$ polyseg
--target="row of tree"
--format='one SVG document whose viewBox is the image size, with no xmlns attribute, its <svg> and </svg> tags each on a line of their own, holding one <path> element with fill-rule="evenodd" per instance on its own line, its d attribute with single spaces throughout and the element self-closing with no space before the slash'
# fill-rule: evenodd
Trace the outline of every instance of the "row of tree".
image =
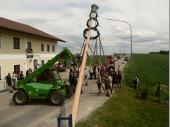
<svg viewBox="0 0 170 127">
<path fill-rule="evenodd" d="M 169 54 L 169 49 L 168 51 L 164 50 L 160 50 L 159 52 L 149 52 L 149 54 Z"/>
</svg>

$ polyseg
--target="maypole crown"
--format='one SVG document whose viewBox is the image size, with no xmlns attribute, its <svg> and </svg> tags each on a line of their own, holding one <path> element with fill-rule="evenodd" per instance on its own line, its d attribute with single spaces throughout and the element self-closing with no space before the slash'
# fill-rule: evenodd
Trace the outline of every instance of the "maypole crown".
<svg viewBox="0 0 170 127">
<path fill-rule="evenodd" d="M 91 6 L 91 10 L 92 12 L 96 12 L 99 8 L 100 7 L 95 4 L 92 4 Z"/>
</svg>

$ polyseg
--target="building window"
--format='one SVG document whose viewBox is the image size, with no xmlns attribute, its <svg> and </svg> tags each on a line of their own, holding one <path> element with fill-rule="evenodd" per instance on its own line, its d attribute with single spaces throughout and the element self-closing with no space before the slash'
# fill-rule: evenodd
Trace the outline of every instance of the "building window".
<svg viewBox="0 0 170 127">
<path fill-rule="evenodd" d="M 41 60 L 41 65 L 44 65 L 44 60 Z"/>
<path fill-rule="evenodd" d="M 52 51 L 55 52 L 55 45 L 52 45 Z"/>
<path fill-rule="evenodd" d="M 20 65 L 14 65 L 14 71 L 16 74 L 20 74 Z"/>
<path fill-rule="evenodd" d="M 20 49 L 20 38 L 14 37 L 13 40 L 13 48 L 16 49 Z"/>
<path fill-rule="evenodd" d="M 27 42 L 27 53 L 32 53 L 33 52 L 32 47 L 32 46 L 31 42 Z"/>
<path fill-rule="evenodd" d="M 50 45 L 47 44 L 47 50 L 49 53 L 50 49 Z"/>
<path fill-rule="evenodd" d="M 35 58 L 33 62 L 34 68 L 35 69 L 39 68 L 38 67 L 38 60 L 36 59 Z"/>
<path fill-rule="evenodd" d="M 1 79 L 1 65 L 0 67 L 0 81 Z"/>
<path fill-rule="evenodd" d="M 30 49 L 32 49 L 32 45 L 31 42 L 28 42 L 27 44 L 27 48 Z"/>
<path fill-rule="evenodd" d="M 44 44 L 41 44 L 41 51 L 44 51 Z"/>
</svg>

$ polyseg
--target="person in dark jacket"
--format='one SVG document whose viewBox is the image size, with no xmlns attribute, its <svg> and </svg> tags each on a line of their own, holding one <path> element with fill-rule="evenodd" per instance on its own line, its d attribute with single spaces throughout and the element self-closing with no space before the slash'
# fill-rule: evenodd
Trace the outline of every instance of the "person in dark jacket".
<svg viewBox="0 0 170 127">
<path fill-rule="evenodd" d="M 120 71 L 119 72 L 118 70 L 117 79 L 117 83 L 119 84 L 117 84 L 120 89 L 121 87 L 122 74 Z"/>
<path fill-rule="evenodd" d="M 24 79 L 24 75 L 22 70 L 20 73 L 20 80 L 23 80 Z"/>
<path fill-rule="evenodd" d="M 70 71 L 69 78 L 69 82 L 73 90 L 75 90 L 74 84 L 73 81 L 74 74 L 73 71 Z"/>
<path fill-rule="evenodd" d="M 117 72 L 115 70 L 111 76 L 112 76 L 112 89 L 116 89 L 116 78 Z"/>
<path fill-rule="evenodd" d="M 93 71 L 93 76 L 95 80 L 96 78 L 96 66 L 94 65 L 92 69 Z"/>
<path fill-rule="evenodd" d="M 12 79 L 10 73 L 8 73 L 8 74 L 5 78 L 7 84 L 9 88 L 9 92 L 13 93 L 11 92 L 13 92 L 12 85 Z"/>
</svg>

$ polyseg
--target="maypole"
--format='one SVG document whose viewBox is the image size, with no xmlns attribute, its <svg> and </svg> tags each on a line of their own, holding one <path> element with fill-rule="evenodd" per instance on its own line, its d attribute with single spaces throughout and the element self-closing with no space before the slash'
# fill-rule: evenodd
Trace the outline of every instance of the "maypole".
<svg viewBox="0 0 170 127">
<path fill-rule="evenodd" d="M 89 41 L 92 39 L 96 39 L 99 35 L 99 33 L 97 29 L 98 24 L 97 18 L 97 12 L 98 6 L 93 4 L 91 7 L 91 11 L 89 17 L 90 18 L 87 22 L 88 29 L 87 27 L 84 31 L 85 42 L 84 43 L 84 52 L 81 65 L 80 67 L 80 71 L 77 85 L 73 101 L 72 106 L 71 112 L 72 116 L 72 127 L 75 127 L 75 125 L 78 109 L 80 97 L 81 90 L 83 82 L 84 74 L 84 72 L 86 64 L 87 56 L 89 48 Z M 92 30 L 96 31 L 97 33 L 98 34 L 94 37 L 92 37 Z M 91 26 L 94 24 L 92 23 L 97 23 L 97 24 L 94 25 L 96 26 Z"/>
<path fill-rule="evenodd" d="M 84 78 L 84 72 L 86 65 L 87 56 L 90 48 L 91 52 L 92 50 L 89 44 L 90 40 L 96 39 L 101 36 L 100 35 L 99 30 L 98 32 L 97 28 L 99 24 L 97 20 L 98 15 L 97 12 L 97 11 L 99 7 L 97 5 L 93 4 L 91 7 L 91 10 L 89 15 L 89 19 L 87 21 L 87 28 L 83 30 L 85 31 L 83 33 L 84 38 L 84 42 L 81 50 L 82 56 L 82 61 L 80 65 L 79 72 L 79 76 L 73 100 L 71 110 L 71 114 L 67 117 L 62 117 L 61 113 L 58 117 L 58 127 L 61 127 L 60 122 L 61 124 L 61 120 L 68 120 L 69 127 L 75 127 L 76 120 L 78 109 L 80 97 L 82 86 Z M 92 36 L 92 31 L 96 32 L 97 33 L 96 36 Z M 95 52 L 92 53 L 95 55 Z M 100 47 L 102 47 L 101 45 Z M 96 45 L 97 47 L 97 44 Z"/>
</svg>

